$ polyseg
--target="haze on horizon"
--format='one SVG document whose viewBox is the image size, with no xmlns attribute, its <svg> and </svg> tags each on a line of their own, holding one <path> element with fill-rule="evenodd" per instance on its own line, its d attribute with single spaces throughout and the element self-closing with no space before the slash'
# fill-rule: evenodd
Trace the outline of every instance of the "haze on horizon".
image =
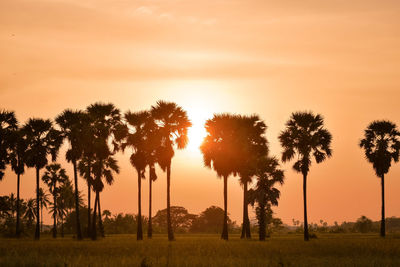
<svg viewBox="0 0 400 267">
<path fill-rule="evenodd" d="M 0 4 L 0 107 L 15 111 L 21 124 L 32 116 L 52 119 L 66 108 L 81 109 L 97 101 L 114 103 L 122 112 L 148 109 L 160 99 L 174 101 L 185 109 L 193 123 L 192 142 L 187 150 L 178 152 L 173 160 L 172 181 L 172 205 L 184 206 L 192 213 L 199 213 L 212 205 L 223 206 L 223 185 L 214 172 L 203 167 L 202 157 L 197 147 L 202 134 L 204 121 L 216 113 L 259 114 L 268 126 L 267 135 L 272 155 L 280 156 L 281 150 L 277 137 L 293 111 L 311 110 L 324 116 L 326 125 L 333 135 L 333 157 L 322 164 L 312 166 L 308 182 L 308 210 L 310 223 L 324 219 L 330 223 L 355 220 L 362 215 L 378 220 L 380 213 L 380 193 L 379 180 L 358 145 L 364 130 L 371 121 L 378 119 L 388 119 L 400 125 L 400 2 L 393 0 L 321 1 L 315 0 L 301 1 L 207 1 L 177 0 L 115 1 L 37 0 L 33 1 L 3 0 Z M 118 156 L 121 170 L 113 186 L 107 186 L 102 196 L 102 208 L 114 212 L 137 213 L 137 187 L 135 170 L 129 163 L 129 157 L 126 153 Z M 290 225 L 292 218 L 302 220 L 302 180 L 299 174 L 293 172 L 290 163 L 284 165 L 286 178 L 276 215 Z M 391 168 L 386 180 L 386 192 L 387 217 L 400 216 L 400 163 Z M 242 191 L 237 178 L 229 177 L 229 214 L 240 225 L 242 213 Z M 158 170 L 158 180 L 154 185 L 154 212 L 166 207 L 166 175 Z M 34 196 L 34 171 L 28 170 L 21 180 L 21 198 Z M 16 191 L 16 177 L 9 170 L 0 185 L 0 195 Z M 143 185 L 143 211 L 147 211 L 147 180 Z M 71 165 L 66 163 L 62 151 L 59 160 L 72 178 Z M 85 192 L 85 182 L 80 178 L 80 189 Z"/>
</svg>

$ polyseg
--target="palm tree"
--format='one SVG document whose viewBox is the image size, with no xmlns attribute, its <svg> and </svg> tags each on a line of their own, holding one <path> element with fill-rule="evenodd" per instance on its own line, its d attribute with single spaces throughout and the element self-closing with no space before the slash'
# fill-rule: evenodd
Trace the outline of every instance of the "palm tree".
<svg viewBox="0 0 400 267">
<path fill-rule="evenodd" d="M 241 238 L 251 238 L 250 223 L 248 212 L 248 184 L 250 184 L 255 173 L 257 162 L 261 157 L 265 157 L 268 153 L 268 143 L 265 136 L 266 124 L 256 115 L 251 116 L 237 116 L 238 129 L 236 132 L 236 143 L 234 147 L 238 156 L 236 165 L 238 169 L 238 173 L 240 177 L 239 181 L 243 187 L 243 221 Z"/>
<path fill-rule="evenodd" d="M 282 153 L 282 161 L 285 162 L 292 160 L 297 155 L 298 159 L 292 167 L 295 171 L 303 174 L 303 187 L 304 209 L 304 236 L 305 242 L 309 240 L 308 224 L 307 217 L 307 197 L 306 193 L 307 183 L 307 176 L 314 156 L 316 163 L 320 163 L 332 155 L 331 144 L 332 136 L 328 130 L 324 128 L 324 122 L 323 118 L 320 114 L 315 115 L 311 112 L 294 112 L 289 120 L 286 124 L 286 129 L 280 133 L 279 138 L 281 145 L 284 149 Z"/>
<path fill-rule="evenodd" d="M 226 114 L 217 114 L 211 119 L 207 120 L 205 126 L 207 134 L 200 148 L 203 155 L 203 159 L 205 166 L 216 171 L 218 177 L 223 177 L 224 183 L 224 214 L 223 229 L 221 238 L 228 241 L 228 206 L 227 183 L 228 177 L 231 175 L 237 175 L 237 161 L 238 156 L 235 146 L 237 142 L 237 133 L 239 130 L 238 120 L 236 115 Z"/>
<path fill-rule="evenodd" d="M 144 129 L 147 121 L 150 116 L 149 112 L 145 111 L 133 113 L 129 111 L 126 112 L 124 117 L 128 125 L 128 128 L 134 131 L 127 134 L 125 143 L 123 144 L 123 148 L 127 146 L 132 148 L 133 152 L 130 158 L 131 165 L 136 169 L 138 177 L 138 204 L 137 227 L 137 240 L 143 240 L 142 218 L 141 205 L 141 180 L 145 178 L 145 169 L 148 164 L 147 160 L 145 147 L 146 145 L 145 141 L 147 137 Z"/>
<path fill-rule="evenodd" d="M 279 169 L 279 163 L 277 159 L 273 157 L 264 157 L 259 160 L 256 172 L 257 182 L 254 188 L 249 190 L 249 200 L 250 204 L 254 207 L 256 203 L 258 204 L 256 208 L 256 213 L 259 225 L 259 241 L 265 241 L 266 237 L 266 217 L 268 210 L 271 206 L 277 206 L 280 195 L 280 191 L 274 187 L 276 183 L 282 185 L 284 181 L 284 172 Z"/>
<path fill-rule="evenodd" d="M 87 116 L 85 112 L 79 111 L 73 111 L 67 109 L 60 114 L 56 119 L 57 124 L 60 126 L 63 136 L 67 139 L 70 144 L 70 148 L 68 150 L 66 154 L 66 158 L 68 162 L 72 162 L 73 166 L 74 175 L 75 193 L 75 197 L 76 221 L 77 239 L 82 240 L 81 224 L 80 223 L 78 196 L 79 192 L 78 182 L 77 167 L 77 162 L 82 156 L 84 148 L 87 143 L 90 139 L 88 135 L 88 128 L 87 126 L 89 121 Z"/>
<path fill-rule="evenodd" d="M 92 157 L 94 161 L 91 172 L 94 174 L 93 187 L 96 194 L 93 216 L 92 239 L 97 239 L 96 222 L 96 208 L 98 208 L 100 214 L 99 219 L 100 226 L 103 232 L 102 226 L 100 203 L 100 193 L 103 189 L 104 185 L 102 181 L 102 177 L 105 177 L 107 183 L 112 185 L 113 179 L 113 172 L 119 173 L 119 168 L 116 160 L 112 157 L 120 148 L 119 140 L 116 136 L 124 127 L 121 121 L 120 111 L 112 104 L 95 103 L 87 107 L 87 113 L 89 117 L 89 129 L 90 143 L 87 144 L 88 149 L 87 156 Z"/>
<path fill-rule="evenodd" d="M 24 219 L 28 220 L 27 221 L 28 228 L 30 228 L 32 225 L 37 213 L 36 212 L 36 208 L 35 199 L 31 198 L 30 200 L 29 198 L 25 204 L 26 208 L 24 215 Z"/>
<path fill-rule="evenodd" d="M 23 130 L 19 129 L 14 131 L 12 137 L 12 142 L 13 144 L 10 150 L 11 151 L 10 155 L 10 159 L 11 167 L 14 172 L 17 176 L 17 207 L 16 230 L 16 235 L 18 239 L 20 236 L 20 210 L 21 206 L 20 193 L 20 177 L 24 174 L 25 168 L 25 164 L 24 160 L 26 147 L 26 140 L 24 139 L 24 135 Z"/>
<path fill-rule="evenodd" d="M 107 184 L 112 185 L 114 181 L 113 173 L 119 173 L 119 168 L 115 159 L 111 156 L 101 160 L 94 163 L 92 171 L 96 177 L 93 182 L 93 188 L 96 193 L 93 216 L 92 226 L 91 231 L 93 240 L 97 240 L 96 219 L 98 213 L 99 215 L 99 224 L 102 236 L 104 237 L 104 231 L 102 223 L 100 201 L 100 194 L 104 188 L 104 184 L 102 178 L 104 177 Z"/>
<path fill-rule="evenodd" d="M 11 112 L 2 110 L 0 113 L 0 181 L 3 179 L 6 166 L 9 162 L 9 158 L 10 148 L 12 145 L 11 139 L 13 134 L 18 128 L 18 122 L 15 116 L 14 112 Z"/>
<path fill-rule="evenodd" d="M 32 118 L 24 125 L 23 130 L 27 143 L 27 148 L 25 154 L 26 155 L 25 160 L 28 167 L 36 167 L 36 188 L 37 208 L 39 205 L 39 199 L 40 185 L 39 187 L 40 170 L 48 164 L 47 155 L 51 153 L 52 160 L 55 161 L 57 157 L 58 151 L 62 143 L 62 137 L 59 131 L 55 130 L 52 126 L 52 122 L 50 120 L 36 119 Z M 40 218 L 39 213 L 39 208 L 38 208 L 36 217 L 37 221 L 35 235 L 37 241 L 40 237 L 40 227 L 39 222 Z"/>
<path fill-rule="evenodd" d="M 174 235 L 171 223 L 170 202 L 171 164 L 171 162 L 174 155 L 174 149 L 175 145 L 179 149 L 183 149 L 187 146 L 188 140 L 188 130 L 192 125 L 185 111 L 176 104 L 172 102 L 158 101 L 156 105 L 151 107 L 151 114 L 159 127 L 161 138 L 162 149 L 160 151 L 162 160 L 160 165 L 167 174 L 167 214 L 168 236 L 169 241 L 174 241 Z"/>
<path fill-rule="evenodd" d="M 60 164 L 58 164 L 54 163 L 47 166 L 46 167 L 46 171 L 42 177 L 42 179 L 44 182 L 49 188 L 50 193 L 53 195 L 53 238 L 57 238 L 57 194 L 58 196 L 60 190 L 60 186 L 61 186 L 69 179 L 66 173 L 65 169 L 62 168 Z"/>
<path fill-rule="evenodd" d="M 40 232 L 43 232 L 43 208 L 45 208 L 47 209 L 49 204 L 51 203 L 49 199 L 49 194 L 47 194 L 41 187 L 39 190 L 39 200 L 40 206 L 41 218 L 40 222 L 41 220 L 40 226 L 41 224 Z"/>
<path fill-rule="evenodd" d="M 366 158 L 372 164 L 376 174 L 381 180 L 381 186 L 382 190 L 381 194 L 382 198 L 382 209 L 381 228 L 380 235 L 384 238 L 386 234 L 385 225 L 385 176 L 389 171 L 392 161 L 397 162 L 399 161 L 400 147 L 400 133 L 395 124 L 389 121 L 375 121 L 370 124 L 365 131 L 364 138 L 360 142 L 360 147 L 364 149 Z"/>
<path fill-rule="evenodd" d="M 68 178 L 61 186 L 59 190 L 59 196 L 57 199 L 57 211 L 56 211 L 59 215 L 61 222 L 61 237 L 64 237 L 64 219 L 70 212 L 75 206 L 76 209 L 75 202 L 75 193 L 71 182 Z M 78 200 L 79 207 L 81 207 L 83 203 L 83 200 L 79 191 Z"/>
</svg>

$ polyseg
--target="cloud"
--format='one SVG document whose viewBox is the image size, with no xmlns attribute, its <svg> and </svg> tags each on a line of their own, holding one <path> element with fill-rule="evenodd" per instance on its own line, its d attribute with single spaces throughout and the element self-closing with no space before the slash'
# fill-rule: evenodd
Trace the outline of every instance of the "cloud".
<svg viewBox="0 0 400 267">
<path fill-rule="evenodd" d="M 153 10 L 150 7 L 146 6 L 141 6 L 137 8 L 134 13 L 140 15 L 151 15 L 153 14 Z"/>
</svg>

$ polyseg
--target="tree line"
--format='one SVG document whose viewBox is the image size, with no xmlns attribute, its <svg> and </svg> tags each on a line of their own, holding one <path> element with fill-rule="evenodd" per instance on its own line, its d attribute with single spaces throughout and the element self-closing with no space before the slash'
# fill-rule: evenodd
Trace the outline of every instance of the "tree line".
<svg viewBox="0 0 400 267">
<path fill-rule="evenodd" d="M 36 217 L 35 239 L 40 239 L 40 211 L 43 204 L 40 200 L 40 170 L 47 168 L 42 179 L 48 187 L 53 199 L 52 204 L 54 224 L 53 237 L 57 236 L 56 219 L 62 215 L 61 209 L 63 200 L 62 189 L 69 180 L 64 170 L 59 164 L 53 163 L 57 159 L 61 145 L 66 141 L 69 145 L 65 157 L 73 166 L 73 200 L 75 211 L 76 236 L 79 241 L 83 238 L 80 211 L 80 193 L 78 183 L 78 173 L 86 182 L 88 193 L 86 234 L 94 240 L 98 237 L 98 230 L 104 236 L 100 197 L 105 185 L 114 183 L 114 175 L 119 173 L 119 166 L 114 154 L 130 150 L 130 162 L 137 173 L 138 193 L 137 240 L 143 240 L 143 220 L 141 205 L 142 198 L 141 193 L 142 181 L 147 176 L 149 184 L 149 215 L 147 223 L 147 237 L 152 238 L 152 183 L 157 181 L 156 164 L 166 173 L 167 185 L 167 194 L 165 216 L 167 233 L 170 241 L 175 239 L 172 225 L 170 193 L 172 160 L 176 149 L 184 149 L 188 143 L 188 130 L 192 125 L 186 111 L 173 102 L 159 101 L 148 110 L 137 112 L 128 111 L 122 114 L 113 104 L 95 103 L 82 110 L 65 110 L 52 121 L 48 119 L 31 118 L 24 124 L 20 126 L 13 111 L 0 111 L 0 180 L 4 177 L 5 166 L 10 165 L 17 178 L 16 223 L 16 236 L 20 237 L 20 220 L 21 214 L 20 195 L 20 179 L 27 167 L 36 169 Z M 230 176 L 237 176 L 243 188 L 243 220 L 240 238 L 251 238 L 250 223 L 248 212 L 248 205 L 255 207 L 260 239 L 265 241 L 268 217 L 270 218 L 272 207 L 278 205 L 280 192 L 275 186 L 284 184 L 284 172 L 277 157 L 271 156 L 269 152 L 269 143 L 265 135 L 267 127 L 263 120 L 257 115 L 247 116 L 226 113 L 215 115 L 205 123 L 205 127 L 207 134 L 200 148 L 205 166 L 215 171 L 218 177 L 223 178 L 224 192 L 224 212 L 221 238 L 228 241 L 228 206 L 227 181 Z M 332 134 L 325 128 L 323 116 L 311 112 L 294 112 L 286 123 L 285 128 L 279 135 L 279 141 L 283 149 L 280 161 L 285 162 L 294 160 L 293 169 L 303 177 L 304 240 L 309 241 L 309 233 L 307 216 L 307 179 L 312 162 L 321 163 L 332 156 Z M 388 172 L 393 161 L 398 163 L 400 151 L 400 133 L 395 124 L 389 121 L 373 121 L 366 129 L 359 146 L 364 149 L 366 159 L 372 164 L 376 174 L 381 179 L 382 199 L 381 237 L 385 237 L 385 176 Z M 93 209 L 91 202 L 91 192 L 95 193 Z M 253 188 L 248 187 L 255 181 Z"/>
</svg>

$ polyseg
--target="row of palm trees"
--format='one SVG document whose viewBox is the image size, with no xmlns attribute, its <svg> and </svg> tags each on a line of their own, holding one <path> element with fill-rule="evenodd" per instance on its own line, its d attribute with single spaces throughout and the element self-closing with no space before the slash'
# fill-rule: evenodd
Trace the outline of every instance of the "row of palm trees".
<svg viewBox="0 0 400 267">
<path fill-rule="evenodd" d="M 168 240 L 174 240 L 170 210 L 171 165 L 175 149 L 184 149 L 188 142 L 188 128 L 192 126 L 186 112 L 173 102 L 158 101 L 150 110 L 135 112 L 129 111 L 123 114 L 112 104 L 94 103 L 82 111 L 65 110 L 55 118 L 55 125 L 49 120 L 31 118 L 24 126 L 19 126 L 13 112 L 1 111 L 0 116 L 0 179 L 4 175 L 3 171 L 8 163 L 17 176 L 17 197 L 19 199 L 20 177 L 24 172 L 24 166 L 36 169 L 37 206 L 39 206 L 39 171 L 46 166 L 47 170 L 44 178 L 57 204 L 57 184 L 63 184 L 61 166 L 48 164 L 48 155 L 54 161 L 64 140 L 70 145 L 66 153 L 66 160 L 72 163 L 74 172 L 74 186 L 77 238 L 82 239 L 79 211 L 78 171 L 86 181 L 88 190 L 88 234 L 93 239 L 97 239 L 97 215 L 100 230 L 102 227 L 100 197 L 106 183 L 110 185 L 114 182 L 114 174 L 119 172 L 119 167 L 114 157 L 117 152 L 131 149 L 130 162 L 137 172 L 138 190 L 138 216 L 137 239 L 143 240 L 141 200 L 141 191 L 142 181 L 146 176 L 145 170 L 148 169 L 149 185 L 149 207 L 148 238 L 152 237 L 151 205 L 152 201 L 152 183 L 157 179 L 156 165 L 160 166 L 167 176 L 167 214 Z M 247 116 L 228 114 L 217 114 L 205 123 L 207 134 L 200 148 L 205 166 L 213 169 L 224 182 L 224 219 L 222 239 L 228 240 L 228 209 L 227 180 L 230 175 L 238 176 L 243 189 L 243 211 L 242 238 L 251 238 L 248 204 L 255 206 L 260 225 L 260 240 L 265 239 L 265 219 L 272 206 L 277 206 L 280 193 L 275 186 L 284 182 L 284 174 L 280 167 L 278 159 L 269 155 L 268 141 L 265 136 L 267 126 L 257 115 Z M 293 169 L 303 175 L 304 219 L 304 240 L 309 240 L 307 213 L 307 178 L 313 159 L 318 164 L 332 156 L 331 142 L 333 137 L 325 127 L 323 116 L 309 112 L 294 112 L 286 124 L 286 128 L 279 134 L 279 140 L 283 150 L 281 157 L 282 163 L 295 159 Z M 385 237 L 384 175 L 389 171 L 392 161 L 398 162 L 400 151 L 400 134 L 395 124 L 388 121 L 375 121 L 369 125 L 360 144 L 365 151 L 366 158 L 372 163 L 377 175 L 382 180 L 382 220 L 381 235 Z M 37 219 L 35 238 L 40 239 L 39 219 Z M 95 194 L 93 213 L 91 215 L 91 194 L 92 190 Z M 254 188 L 248 189 L 255 176 L 256 180 Z M 36 217 L 40 218 L 38 208 Z"/>
</svg>

